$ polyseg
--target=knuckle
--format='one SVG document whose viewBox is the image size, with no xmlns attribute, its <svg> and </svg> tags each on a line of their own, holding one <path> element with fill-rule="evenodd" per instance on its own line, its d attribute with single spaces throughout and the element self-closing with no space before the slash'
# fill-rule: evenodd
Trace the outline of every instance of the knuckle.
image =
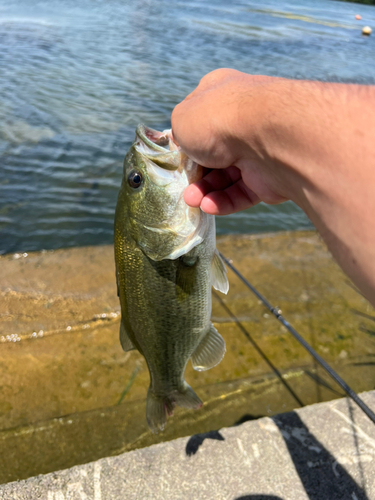
<svg viewBox="0 0 375 500">
<path fill-rule="evenodd" d="M 176 105 L 171 114 L 171 120 L 172 126 L 178 124 L 179 120 L 179 116 L 180 117 L 182 113 L 181 106 L 182 108 L 182 103 Z"/>
<path fill-rule="evenodd" d="M 225 68 L 218 68 L 205 75 L 200 81 L 200 85 L 207 86 L 225 79 L 232 76 L 236 73 L 237 73 L 236 70 Z"/>
</svg>

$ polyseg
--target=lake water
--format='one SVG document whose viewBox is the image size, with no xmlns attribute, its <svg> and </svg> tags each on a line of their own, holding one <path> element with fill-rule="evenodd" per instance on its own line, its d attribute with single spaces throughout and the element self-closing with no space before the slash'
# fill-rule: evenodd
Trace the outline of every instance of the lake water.
<svg viewBox="0 0 375 500">
<path fill-rule="evenodd" d="M 375 37 L 362 37 L 361 26 L 375 24 L 375 7 L 328 0 L 273 1 L 235 0 L 198 1 L 135 0 L 131 2 L 116 0 L 39 0 L 0 0 L 0 253 L 112 243 L 114 209 L 122 173 L 122 160 L 133 138 L 136 125 L 141 122 L 158 129 L 169 128 L 171 111 L 197 84 L 203 75 L 217 67 L 229 67 L 255 74 L 373 84 L 375 80 Z M 217 220 L 218 233 L 249 233 L 312 227 L 301 211 L 290 202 L 276 207 L 261 205 L 251 210 Z M 354 14 L 361 14 L 362 21 L 355 21 Z"/>
</svg>

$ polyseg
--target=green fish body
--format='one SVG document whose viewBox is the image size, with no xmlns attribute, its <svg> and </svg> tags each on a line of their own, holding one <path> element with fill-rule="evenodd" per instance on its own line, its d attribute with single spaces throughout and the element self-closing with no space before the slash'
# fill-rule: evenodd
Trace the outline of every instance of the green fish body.
<svg viewBox="0 0 375 500">
<path fill-rule="evenodd" d="M 184 188 L 198 176 L 198 166 L 186 157 L 172 141 L 170 131 L 158 132 L 140 125 L 136 132 L 136 138 L 125 158 L 122 186 L 119 193 L 115 218 L 115 256 L 118 291 L 121 307 L 120 341 L 125 351 L 136 349 L 145 357 L 150 374 L 150 386 L 148 391 L 146 414 L 148 424 L 153 433 L 164 429 L 167 415 L 171 415 L 175 404 L 187 408 L 199 408 L 203 403 L 183 378 L 189 358 L 197 371 L 207 370 L 220 362 L 225 352 L 225 342 L 210 321 L 211 309 L 211 285 L 227 294 L 228 286 L 225 267 L 216 249 L 214 216 L 203 213 L 199 208 L 191 208 L 185 204 L 183 196 Z"/>
</svg>

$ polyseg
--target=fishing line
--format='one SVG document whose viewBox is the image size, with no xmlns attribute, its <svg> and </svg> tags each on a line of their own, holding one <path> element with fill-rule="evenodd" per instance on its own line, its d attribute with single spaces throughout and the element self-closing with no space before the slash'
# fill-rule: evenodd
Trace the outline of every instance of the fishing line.
<svg viewBox="0 0 375 500">
<path fill-rule="evenodd" d="M 238 277 L 258 298 L 269 310 L 287 329 L 294 337 L 309 353 L 328 373 L 345 392 L 362 410 L 370 419 L 375 424 L 375 414 L 366 404 L 346 383 L 330 366 L 306 341 L 289 323 L 282 315 L 280 309 L 272 306 L 267 300 L 236 268 L 233 263 L 220 253 L 220 255 L 226 264 Z"/>
</svg>

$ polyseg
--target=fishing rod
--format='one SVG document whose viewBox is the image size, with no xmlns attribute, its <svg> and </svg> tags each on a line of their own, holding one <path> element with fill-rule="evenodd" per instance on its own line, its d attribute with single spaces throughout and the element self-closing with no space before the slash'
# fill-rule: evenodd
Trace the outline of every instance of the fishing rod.
<svg viewBox="0 0 375 500">
<path fill-rule="evenodd" d="M 350 387 L 330 366 L 306 341 L 289 323 L 282 315 L 280 309 L 271 305 L 267 300 L 237 269 L 233 264 L 231 260 L 228 259 L 220 253 L 220 255 L 226 264 L 249 289 L 254 293 L 276 318 L 277 320 L 281 322 L 294 337 L 309 353 L 328 373 L 345 392 L 362 410 L 370 419 L 375 424 L 375 414 L 366 404 Z"/>
</svg>

